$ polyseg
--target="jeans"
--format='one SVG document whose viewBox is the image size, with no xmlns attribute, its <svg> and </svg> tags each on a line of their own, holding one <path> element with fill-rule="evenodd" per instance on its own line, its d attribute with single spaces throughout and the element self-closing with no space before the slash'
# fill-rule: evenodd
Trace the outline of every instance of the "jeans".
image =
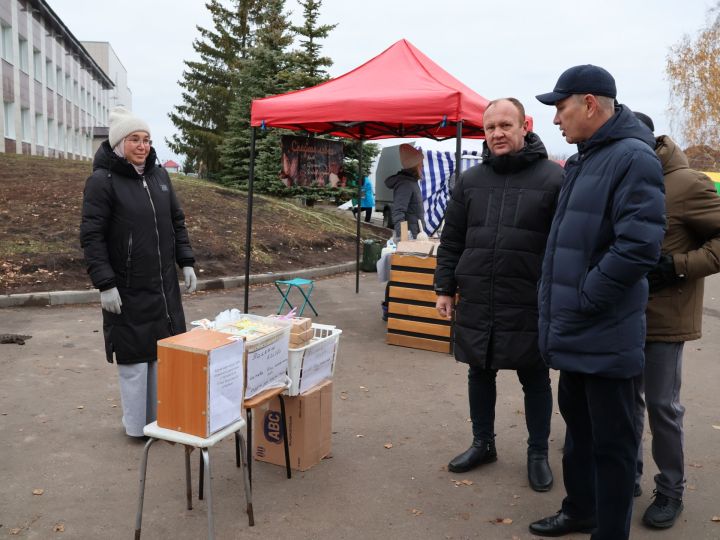
<svg viewBox="0 0 720 540">
<path fill-rule="evenodd" d="M 517 376 L 522 385 L 524 394 L 525 416 L 529 437 L 527 441 L 529 454 L 540 454 L 547 455 L 552 411 L 552 394 L 548 368 L 541 367 L 521 369 L 517 370 Z M 474 439 L 479 439 L 487 441 L 493 440 L 495 435 L 494 430 L 496 395 L 496 382 L 497 370 L 478 367 L 470 365 L 468 373 L 468 392 L 473 434 Z"/>
<path fill-rule="evenodd" d="M 635 378 L 621 379 L 561 371 L 558 392 L 559 407 L 567 426 L 563 464 L 563 477 L 567 495 L 562 504 L 562 511 L 574 519 L 596 518 L 597 528 L 592 536 L 592 540 L 620 540 L 629 538 L 638 443 L 635 418 Z"/>
<path fill-rule="evenodd" d="M 685 409 L 680 402 L 680 391 L 681 387 L 683 342 L 647 342 L 645 349 L 645 367 L 643 377 L 638 378 L 639 385 L 636 391 L 636 428 L 638 437 L 642 437 L 644 425 L 644 416 L 646 408 L 652 437 L 652 455 L 660 473 L 654 476 L 657 491 L 672 498 L 681 499 L 683 495 L 685 482 L 684 467 L 684 443 L 683 420 Z M 638 453 L 635 482 L 639 482 L 643 467 L 643 451 L 641 442 Z"/>
</svg>

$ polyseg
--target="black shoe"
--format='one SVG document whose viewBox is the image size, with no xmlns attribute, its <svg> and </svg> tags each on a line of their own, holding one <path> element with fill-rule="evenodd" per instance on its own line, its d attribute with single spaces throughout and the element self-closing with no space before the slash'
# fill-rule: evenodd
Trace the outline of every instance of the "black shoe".
<svg viewBox="0 0 720 540">
<path fill-rule="evenodd" d="M 596 526 L 595 519 L 577 519 L 571 518 L 560 510 L 556 515 L 550 516 L 530 524 L 529 531 L 537 536 L 550 537 L 556 537 L 561 536 L 575 532 L 586 533 L 591 533 Z"/>
<path fill-rule="evenodd" d="M 553 476 L 548 461 L 547 455 L 537 454 L 529 454 L 527 460 L 527 468 L 529 484 L 532 489 L 539 492 L 545 492 L 550 490 L 553 484 Z"/>
<path fill-rule="evenodd" d="M 497 460 L 497 455 L 494 441 L 479 440 L 474 440 L 469 449 L 452 459 L 448 465 L 448 471 L 458 473 L 466 472 L 482 464 L 494 462 Z"/>
<path fill-rule="evenodd" d="M 634 497 L 640 497 L 642 494 L 643 493 L 642 488 L 640 484 L 636 483 L 634 489 Z"/>
<path fill-rule="evenodd" d="M 644 513 L 642 520 L 645 525 L 649 527 L 663 529 L 672 527 L 679 516 L 683 509 L 682 499 L 673 498 L 654 490 L 654 500 Z"/>
</svg>

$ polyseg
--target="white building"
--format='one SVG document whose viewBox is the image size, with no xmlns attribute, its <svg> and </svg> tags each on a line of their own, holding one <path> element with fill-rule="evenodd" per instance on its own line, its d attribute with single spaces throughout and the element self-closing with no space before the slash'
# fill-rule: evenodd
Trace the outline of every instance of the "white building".
<svg viewBox="0 0 720 540">
<path fill-rule="evenodd" d="M 99 66 L 110 78 L 114 84 L 114 88 L 109 91 L 109 105 L 111 109 L 116 106 L 122 106 L 129 110 L 132 110 L 132 93 L 128 86 L 127 71 L 111 46 L 109 42 L 87 41 L 80 42 Z"/>
<path fill-rule="evenodd" d="M 0 0 L 0 69 L 2 80 L 0 95 L 3 104 L 0 125 L 4 144 L 0 144 L 0 152 L 18 153 L 77 159 L 88 159 L 92 157 L 92 134 L 94 126 L 107 126 L 108 113 L 113 82 L 53 11 L 45 0 Z"/>
</svg>

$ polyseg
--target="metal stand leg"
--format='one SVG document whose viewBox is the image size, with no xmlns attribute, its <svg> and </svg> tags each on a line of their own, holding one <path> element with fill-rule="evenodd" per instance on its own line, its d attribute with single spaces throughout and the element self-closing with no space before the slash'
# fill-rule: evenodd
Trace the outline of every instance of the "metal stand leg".
<svg viewBox="0 0 720 540">
<path fill-rule="evenodd" d="M 235 451 L 236 463 L 236 467 L 240 467 L 241 466 L 240 459 L 240 448 L 239 436 L 237 432 L 235 434 Z"/>
<path fill-rule="evenodd" d="M 199 487 L 198 494 L 199 500 L 203 500 L 204 486 L 204 465 L 203 454 L 201 450 L 200 454 L 199 469 Z"/>
<path fill-rule="evenodd" d="M 316 317 L 318 314 L 313 305 L 310 301 L 310 297 L 312 292 L 314 288 L 314 283 L 311 283 L 308 290 L 307 295 L 301 286 L 297 286 L 305 301 L 304 302 L 298 314 L 299 316 L 303 316 L 302 315 L 306 306 L 309 305 Z"/>
<path fill-rule="evenodd" d="M 206 471 L 205 470 L 205 475 L 207 483 L 207 491 L 208 495 L 207 500 L 208 530 L 208 536 L 209 540 L 214 540 L 214 523 L 212 509 L 212 489 L 211 470 L 209 452 L 206 448 L 201 449 L 201 451 L 203 458 Z"/>
<path fill-rule="evenodd" d="M 247 506 L 247 510 L 249 526 L 254 526 L 254 515 L 252 501 L 252 495 L 251 480 L 249 472 L 249 465 L 247 467 L 243 467 L 243 477 L 245 492 Z M 242 442 L 242 435 L 238 432 L 236 432 L 236 436 L 240 439 L 241 444 L 240 447 L 242 454 L 242 458 L 241 463 L 245 464 L 249 464 L 249 460 L 245 450 L 244 440 Z"/>
<path fill-rule="evenodd" d="M 285 460 L 287 477 L 289 480 L 291 477 L 291 471 L 289 451 L 289 445 L 287 429 L 287 425 L 285 409 L 284 398 L 282 394 L 278 395 L 280 404 L 281 414 L 281 425 L 283 440 L 285 456 Z"/>
<path fill-rule="evenodd" d="M 141 536 L 141 527 L 144 497 L 145 484 L 148 456 L 149 450 L 151 446 L 156 440 L 152 438 L 149 438 L 145 446 L 141 462 L 140 473 L 140 482 L 138 506 L 135 523 L 135 540 L 140 540 Z"/>
<path fill-rule="evenodd" d="M 252 487 L 252 423 L 252 409 L 246 409 L 247 431 L 247 467 L 250 485 Z"/>
<path fill-rule="evenodd" d="M 191 479 L 190 458 L 190 454 L 192 451 L 192 447 L 188 446 L 185 446 L 185 461 L 186 483 L 186 487 L 187 509 L 192 511 L 192 496 Z"/>
</svg>

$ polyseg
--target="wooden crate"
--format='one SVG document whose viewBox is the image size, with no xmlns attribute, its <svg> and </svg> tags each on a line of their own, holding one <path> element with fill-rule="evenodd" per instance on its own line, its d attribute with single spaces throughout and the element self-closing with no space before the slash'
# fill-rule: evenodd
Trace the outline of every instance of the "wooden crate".
<svg viewBox="0 0 720 540">
<path fill-rule="evenodd" d="M 232 339 L 227 334 L 209 330 L 194 330 L 158 341 L 158 397 L 157 418 L 158 426 L 201 437 L 207 437 L 240 418 L 242 410 L 244 377 L 243 363 L 244 349 L 244 339 Z"/>
<path fill-rule="evenodd" d="M 436 258 L 431 256 L 425 257 L 401 254 L 394 254 L 391 259 L 388 306 L 387 344 L 446 353 L 450 353 L 451 335 L 451 322 L 439 316 L 435 308 L 436 296 L 433 286 Z"/>
</svg>

